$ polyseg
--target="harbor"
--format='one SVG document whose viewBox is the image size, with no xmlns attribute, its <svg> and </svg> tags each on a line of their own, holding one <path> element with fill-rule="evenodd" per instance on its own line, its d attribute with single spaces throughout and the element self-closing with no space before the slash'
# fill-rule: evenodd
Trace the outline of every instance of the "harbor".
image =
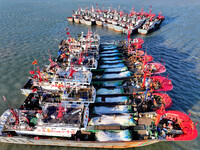
<svg viewBox="0 0 200 150">
<path fill-rule="evenodd" d="M 169 74 L 169 79 L 172 79 L 172 82 L 174 87 L 172 91 L 168 92 L 174 103 L 170 109 L 174 109 L 175 110 L 177 109 L 182 111 L 188 114 L 191 112 L 191 116 L 190 116 L 194 122 L 195 122 L 199 121 L 195 119 L 195 112 L 193 111 L 187 111 L 188 109 L 187 110 L 188 105 L 191 106 L 190 109 L 193 109 L 192 105 L 197 103 L 192 100 L 195 95 L 195 89 L 193 92 L 190 96 L 191 101 L 187 101 L 186 105 L 180 105 L 179 103 L 181 99 L 181 103 L 187 96 L 188 92 L 184 93 L 181 94 L 185 96 L 185 97 L 180 96 L 180 91 L 185 86 L 181 86 L 184 85 L 187 81 L 187 80 L 183 80 L 183 82 L 180 82 L 179 77 L 182 77 L 183 79 L 187 77 L 187 79 L 190 80 L 190 76 L 188 76 L 187 73 L 188 69 L 180 71 L 177 77 L 177 75 L 176 71 L 170 72 L 175 68 L 177 69 L 176 65 L 178 65 L 182 68 L 190 66 L 192 68 L 189 69 L 194 69 L 189 61 L 186 56 L 181 54 L 185 54 L 184 50 L 189 48 L 188 47 L 187 45 L 185 48 L 180 48 L 181 52 L 174 49 L 172 52 L 172 47 L 176 47 L 178 43 L 181 45 L 180 41 L 176 44 L 171 47 L 166 46 L 166 42 L 170 43 L 170 37 L 168 37 L 169 41 L 167 41 L 164 39 L 157 39 L 158 37 L 158 33 L 162 35 L 163 35 L 162 32 L 165 33 L 164 29 L 166 30 L 170 25 L 170 23 L 167 27 L 165 20 L 162 25 L 163 25 L 160 29 L 155 32 L 151 33 L 156 36 L 155 37 L 151 35 L 151 38 L 148 36 L 144 38 L 143 36 L 144 42 L 144 52 L 146 48 L 147 45 L 147 55 L 152 55 L 155 61 L 164 63 L 165 61 L 166 72 L 164 73 L 167 78 L 167 74 Z M 6 108 L 9 108 L 7 103 L 11 103 L 12 107 L 15 108 L 19 108 L 20 106 L 23 102 L 25 98 L 25 97 L 20 94 L 20 90 L 16 91 L 16 96 L 13 96 L 14 90 L 15 90 L 14 86 L 19 86 L 16 89 L 20 89 L 22 85 L 27 81 L 27 77 L 30 76 L 29 73 L 30 70 L 33 70 L 32 62 L 37 58 L 38 62 L 41 66 L 49 63 L 48 58 L 49 60 L 49 53 L 48 49 L 50 49 L 50 52 L 52 56 L 56 56 L 57 54 L 58 45 L 61 39 L 66 39 L 66 25 L 61 25 L 59 28 L 53 31 L 54 32 L 60 31 L 61 35 L 58 34 L 49 38 L 50 44 L 47 39 L 46 41 L 46 45 L 43 44 L 45 50 L 44 51 L 39 51 L 39 49 L 41 50 L 41 47 L 27 53 L 32 54 L 31 59 L 27 59 L 30 58 L 30 57 L 26 57 L 24 63 L 26 63 L 29 65 L 23 65 L 23 68 L 27 71 L 20 71 L 16 77 L 14 78 L 19 78 L 18 81 L 18 85 L 14 84 L 12 84 L 12 91 L 11 88 L 9 94 L 6 93 L 7 87 L 6 85 L 10 84 L 12 80 L 5 80 L 5 78 L 8 78 L 12 67 L 8 67 L 7 68 L 8 73 L 6 77 L 2 75 L 2 80 L 9 81 L 5 84 L 1 84 L 5 86 L 1 89 L 2 94 L 0 94 L 6 96 L 6 102 L 2 97 L 3 103 L 2 101 L 3 110 L 2 108 L 2 113 L 4 112 Z M 111 40 L 116 39 L 116 40 L 120 39 L 121 35 L 112 31 L 108 31 L 105 29 L 101 29 L 98 27 L 92 27 L 91 31 L 96 31 L 101 30 L 101 31 L 100 35 L 102 40 L 107 40 L 107 36 L 111 36 Z M 153 144 L 152 146 L 148 146 L 147 148 L 160 146 L 164 145 L 169 148 L 180 143 L 184 145 L 185 143 L 186 142 L 162 142 L 157 144 Z M 86 26 L 87 29 L 84 29 L 85 27 L 81 25 L 79 25 L 73 24 L 74 28 L 70 27 L 70 22 L 68 27 L 69 29 L 71 34 L 76 34 L 76 32 L 72 31 L 78 28 L 82 28 L 82 29 L 79 33 L 79 35 L 81 31 L 84 31 L 84 33 L 87 33 L 88 27 Z M 22 48 L 19 47 L 17 43 L 16 46 L 14 41 L 13 44 L 6 46 L 14 47 L 13 50 L 18 47 L 21 51 L 25 48 L 28 52 L 29 50 L 28 48 L 27 50 L 28 45 Z M 18 60 L 12 59 L 16 63 L 12 63 L 13 67 L 17 65 L 16 69 L 20 67 L 21 69 L 23 63 L 19 64 L 18 65 Z M 192 90 L 198 83 L 191 82 L 193 88 L 192 89 L 188 89 L 190 94 L 190 90 Z M 180 54 L 181 58 L 185 60 L 180 62 L 179 61 L 179 57 L 175 57 Z M 16 54 L 18 50 L 14 51 L 13 51 L 17 59 L 20 55 Z M 178 60 L 178 62 L 177 62 L 172 65 L 174 67 L 170 67 L 172 62 L 174 62 L 174 60 Z M 65 17 L 69 16 L 65 14 L 64 17 L 63 22 L 66 22 Z M 24 146 L 18 145 L 16 145 L 16 149 Z M 194 51 L 198 46 L 191 51 L 191 55 L 192 55 Z M 163 14 L 167 17 L 165 10 L 164 9 Z M 7 67 L 8 66 L 13 61 L 11 61 L 7 63 Z M 151 7 L 155 9 L 156 5 L 155 4 Z M 145 10 L 149 10 L 149 5 L 145 9 Z M 126 35 L 122 38 L 122 40 L 126 39 Z M 198 59 L 193 59 L 190 61 L 195 61 Z M 26 51 L 23 55 L 27 56 Z M 51 41 L 50 39 L 54 37 L 56 37 Z M 184 77 L 182 75 L 182 73 L 186 74 Z M 25 74 L 23 77 L 19 74 Z M 9 55 L 8 59 L 13 56 Z M 14 72 L 17 72 L 17 70 L 13 69 Z M 77 6 L 73 9 L 77 9 L 78 4 Z M 46 30 L 43 30 L 45 35 Z M 170 34 L 166 34 L 165 37 L 166 37 Z M 43 55 L 45 55 L 45 59 L 44 60 Z M 24 60 L 25 59 L 20 59 L 20 61 Z M 136 8 L 142 8 L 140 6 Z M 70 10 L 69 14 L 70 16 L 71 11 Z M 176 22 L 170 22 L 173 24 Z M 105 65 L 109 63 L 107 61 Z M 15 99 L 19 99 L 16 102 Z M 191 45 L 194 41 L 189 44 Z M 194 144 L 195 142 L 197 140 L 194 140 Z M 37 148 L 33 146 L 32 148 Z M 6 51 L 6 53 L 8 52 L 10 51 Z M 197 127 L 198 129 L 198 125 L 197 123 Z M 186 143 L 190 143 L 191 142 L 187 142 Z M 158 7 L 157 10 L 159 10 Z M 188 85 L 190 85 L 189 82 Z M 44 148 L 46 148 L 45 145 Z M 107 32 L 106 34 L 104 33 Z M 32 40 L 31 38 L 30 41 Z M 52 46 L 50 45 L 53 44 Z M 37 67 L 36 70 L 38 69 Z M 104 69 L 106 68 L 101 68 Z M 12 82 L 15 83 L 17 82 Z M 170 143 L 172 144 L 167 144 Z"/>
<path fill-rule="evenodd" d="M 109 29 L 113 29 L 114 31 L 127 34 L 132 34 L 130 35 L 137 33 L 145 35 L 154 31 L 157 30 L 165 18 L 165 17 L 161 15 L 161 12 L 158 13 L 160 14 L 156 16 L 156 14 L 152 13 L 151 5 L 149 12 L 144 12 L 144 11 L 143 7 L 140 12 L 136 12 L 134 6 L 133 7 L 130 11 L 130 13 L 129 14 L 127 10 L 120 10 L 120 6 L 118 9 L 110 7 L 107 9 L 103 8 L 99 8 L 97 4 L 96 3 L 96 8 L 92 6 L 88 9 L 87 5 L 86 7 L 87 8 L 83 9 L 79 5 L 79 9 L 72 14 L 72 17 L 67 17 L 68 22 L 72 22 L 84 24 L 90 26 L 94 25 L 106 27 Z"/>
<path fill-rule="evenodd" d="M 77 39 L 71 37 L 68 27 L 66 29 L 68 38 L 61 41 L 59 45 L 58 58 L 53 58 L 49 51 L 49 64 L 39 67 L 37 59 L 32 62 L 34 70 L 30 71 L 30 76 L 28 81 L 24 85 L 21 90 L 22 94 L 26 95 L 27 97 L 19 109 L 13 109 L 12 107 L 4 112 L 0 118 L 0 122 L 1 142 L 22 144 L 44 145 L 43 139 L 47 143 L 56 146 L 88 147 L 109 148 L 118 148 L 139 147 L 163 141 L 178 141 L 193 140 L 198 136 L 198 132 L 196 128 L 197 123 L 194 123 L 187 114 L 174 110 L 165 111 L 171 107 L 173 102 L 166 92 L 173 89 L 172 81 L 167 77 L 159 75 L 167 70 L 164 65 L 158 62 L 152 63 L 153 57 L 143 50 L 144 39 L 139 38 L 131 39 L 129 32 L 128 40 L 112 43 L 101 43 L 100 36 L 89 29 L 86 36 L 83 31 Z M 104 145 L 104 141 L 110 145 Z M 59 142 L 54 142 L 56 138 Z M 74 144 L 68 144 L 69 141 Z M 85 142 L 91 145 L 85 145 Z M 128 68 L 132 68 L 131 72 Z M 120 144 L 116 144 L 117 140 Z"/>
</svg>

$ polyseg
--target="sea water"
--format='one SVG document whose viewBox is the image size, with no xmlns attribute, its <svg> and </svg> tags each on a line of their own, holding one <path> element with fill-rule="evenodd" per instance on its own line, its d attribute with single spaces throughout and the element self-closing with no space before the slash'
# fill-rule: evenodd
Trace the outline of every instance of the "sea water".
<svg viewBox="0 0 200 150">
<path fill-rule="evenodd" d="M 27 80 L 29 75 L 29 71 L 34 70 L 34 66 L 31 64 L 36 58 L 40 66 L 49 63 L 49 50 L 51 55 L 57 57 L 58 44 L 62 39 L 67 38 L 66 31 L 67 26 L 72 37 L 76 36 L 82 32 L 87 33 L 89 26 L 81 24 L 71 23 L 67 22 L 66 16 L 72 16 L 73 10 L 77 10 L 79 5 L 85 9 L 86 5 L 88 6 L 102 7 L 103 5 L 107 9 L 109 5 L 115 8 L 126 9 L 128 14 L 134 5 L 135 11 L 140 11 L 143 7 L 145 12 L 149 12 L 150 5 L 152 5 L 152 12 L 157 14 L 161 11 L 165 18 L 160 28 L 156 31 L 147 35 L 141 35 L 137 34 L 131 37 L 142 37 L 145 42 L 143 48 L 149 54 L 153 56 L 155 61 L 164 61 L 167 69 L 165 76 L 168 74 L 175 88 L 168 93 L 173 101 L 173 105 L 171 109 L 179 110 L 188 114 L 191 113 L 191 117 L 194 122 L 200 122 L 200 34 L 200 27 L 199 29 L 200 17 L 199 12 L 200 4 L 200 0 L 175 0 L 171 1 L 161 0 L 147 0 L 143 1 L 139 0 L 116 0 L 114 1 L 84 0 L 8 0 L 0 0 L 0 89 L 0 102 L 1 100 L 0 111 L 1 115 L 8 107 L 19 108 L 26 97 L 21 94 L 20 89 Z M 187 149 L 196 150 L 200 149 L 199 136 L 196 140 L 185 142 L 163 142 L 140 148 L 135 148 L 138 150 L 142 149 L 149 150 L 156 149 L 169 150 L 189 150 Z M 98 33 L 101 37 L 101 41 L 116 41 L 126 39 L 126 35 L 114 31 L 109 29 L 97 26 L 92 26 L 91 30 Z M 27 145 L 8 144 L 0 143 L 0 150 L 19 150 L 23 149 L 34 150 L 67 150 L 66 147 L 35 146 Z M 198 131 L 200 131 L 200 123 L 197 126 Z M 6 101 L 2 98 L 3 94 L 6 98 Z M 67 148 L 74 150 L 76 148 Z"/>
</svg>

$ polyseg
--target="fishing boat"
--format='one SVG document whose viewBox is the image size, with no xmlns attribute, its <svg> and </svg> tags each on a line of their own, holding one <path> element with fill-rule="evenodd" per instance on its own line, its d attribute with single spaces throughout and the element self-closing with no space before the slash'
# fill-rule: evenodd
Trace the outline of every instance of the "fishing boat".
<svg viewBox="0 0 200 150">
<path fill-rule="evenodd" d="M 85 19 L 84 18 L 80 18 L 80 23 L 82 24 L 86 24 L 85 21 Z"/>
<path fill-rule="evenodd" d="M 119 26 L 120 25 L 115 25 L 114 28 L 114 30 L 118 32 L 122 32 L 123 31 L 123 27 Z"/>
<path fill-rule="evenodd" d="M 140 74 L 144 74 L 144 72 L 151 74 L 160 74 L 166 72 L 166 69 L 164 65 L 160 63 L 151 62 L 147 62 L 149 63 L 146 63 L 146 65 L 143 63 L 135 63 L 135 65 L 129 66 L 129 70 L 132 72 L 134 72 L 134 73 L 139 75 Z"/>
<path fill-rule="evenodd" d="M 0 119 L 1 119 L 1 127 L 3 127 L 4 128 L 0 131 L 4 133 L 6 133 L 9 135 L 38 136 L 42 136 L 48 138 L 48 137 L 52 137 L 69 138 L 76 134 L 78 130 L 79 130 L 81 126 L 84 128 L 82 121 L 83 119 L 83 123 L 86 120 L 84 114 L 85 112 L 88 108 L 83 105 L 73 105 L 62 103 L 45 103 L 45 105 L 43 105 L 43 110 L 28 110 L 10 109 L 5 112 Z M 80 115 L 80 113 L 82 114 L 84 115 Z M 87 124 L 87 122 L 84 123 Z"/>
<path fill-rule="evenodd" d="M 142 25 L 146 22 L 147 23 L 150 18 L 155 18 L 156 15 L 152 13 L 151 7 L 149 13 L 144 12 L 143 8 L 140 12 L 136 12 L 133 7 L 129 14 L 121 10 L 117 11 L 117 9 L 113 10 L 112 11 L 110 7 L 108 10 L 103 9 L 102 11 L 100 8 L 96 9 L 95 10 L 92 6 L 91 9 L 87 11 L 87 8 L 84 10 L 80 8 L 72 14 L 73 19 L 74 17 L 74 22 L 80 23 L 78 22 L 84 23 L 87 25 L 97 25 L 107 27 L 110 29 L 114 29 L 115 31 L 120 32 L 127 34 L 128 34 L 129 30 L 131 31 L 131 34 L 138 32 L 142 34 L 148 34 L 146 33 L 151 32 L 156 29 L 157 29 L 164 19 L 164 16 L 161 16 L 161 12 L 157 18 L 159 21 L 158 25 L 155 21 L 154 25 L 149 28 L 147 32 L 146 25 Z M 78 19 L 80 18 L 84 18 L 84 20 Z"/>
<path fill-rule="evenodd" d="M 155 19 L 154 21 L 150 21 L 149 23 L 148 21 L 142 26 L 143 27 L 138 29 L 138 33 L 143 34 L 144 34 L 144 35 L 154 31 L 155 30 L 160 26 L 161 22 L 161 20 Z"/>
<path fill-rule="evenodd" d="M 74 18 L 72 17 L 67 17 L 67 19 L 68 21 L 73 22 L 74 20 Z"/>
<path fill-rule="evenodd" d="M 87 19 L 89 20 L 85 20 L 85 24 L 91 26 L 92 24 L 91 20 Z"/>
<path fill-rule="evenodd" d="M 144 34 L 144 35 L 154 31 L 159 28 L 159 27 L 164 19 L 164 16 L 161 16 L 161 13 L 159 13 L 159 16 L 155 18 L 151 18 L 150 20 L 146 21 L 144 25 L 142 27 L 138 28 L 138 33 L 143 34 Z"/>
<path fill-rule="evenodd" d="M 169 96 L 168 94 L 159 92 L 152 93 L 146 92 L 142 92 L 144 93 L 130 95 L 122 96 L 114 96 L 116 95 L 110 96 L 106 96 L 98 95 L 94 104 L 91 105 L 94 106 L 104 107 L 103 108 L 114 106 L 113 107 L 117 109 L 118 106 L 125 105 L 126 107 L 130 107 L 131 109 L 136 111 L 137 109 L 137 112 L 149 112 L 154 111 L 160 109 L 163 104 L 165 109 L 169 109 L 172 105 L 172 100 Z M 91 109 L 91 106 L 90 107 Z"/>
<path fill-rule="evenodd" d="M 107 27 L 110 29 L 114 29 L 114 25 L 111 23 L 107 23 Z"/>
<path fill-rule="evenodd" d="M 75 16 L 74 19 L 75 24 L 76 23 L 80 23 L 80 17 L 79 16 Z"/>
<path fill-rule="evenodd" d="M 96 74 L 103 72 L 101 79 L 96 79 L 102 82 L 101 85 L 96 86 L 96 89 L 90 84 L 92 79 L 92 73 L 86 69 L 81 71 L 73 69 L 74 65 L 64 69 L 50 59 L 50 64 L 42 69 L 38 67 L 38 71 L 31 72 L 32 76 L 28 83 L 23 87 L 31 91 L 19 109 L 9 109 L 4 112 L 0 118 L 0 142 L 20 144 L 45 145 L 56 146 L 79 147 L 102 148 L 127 148 L 144 146 L 163 141 L 186 141 L 194 139 L 199 135 L 195 125 L 188 115 L 178 111 L 165 111 L 172 106 L 172 101 L 168 94 L 163 92 L 172 90 L 173 86 L 171 82 L 168 78 L 162 76 L 147 74 L 148 68 L 158 64 L 143 63 L 150 60 L 147 54 L 140 56 L 142 62 L 146 69 L 142 75 L 133 75 L 128 69 L 123 60 L 123 53 L 120 53 L 120 46 L 104 44 L 99 47 L 103 49 L 100 53 L 100 58 L 101 64 L 99 64 L 97 69 Z M 52 86 L 45 85 L 44 83 L 50 84 Z M 160 70 L 158 68 L 154 73 Z M 135 56 L 133 54 L 129 57 Z"/>
<path fill-rule="evenodd" d="M 92 86 L 79 86 L 72 88 L 69 87 L 65 89 L 66 90 L 62 92 L 60 91 L 45 91 L 47 90 L 39 91 L 39 90 L 34 93 L 30 93 L 27 97 L 24 102 L 20 107 L 20 109 L 33 110 L 37 109 L 41 110 L 42 108 L 42 104 L 47 103 L 60 103 L 62 102 L 68 104 L 80 104 L 89 105 L 90 103 L 94 103 L 96 96 L 96 89 Z"/>
<path fill-rule="evenodd" d="M 5 112 L 3 114 L 0 119 L 1 123 L 1 131 L 0 142 L 24 144 L 41 145 L 61 146 L 82 147 L 111 148 L 124 148 L 144 146 L 155 143 L 165 141 L 179 141 L 192 140 L 196 138 L 198 134 L 196 127 L 188 115 L 185 114 L 178 111 L 174 111 L 146 113 L 125 113 L 122 115 L 118 115 L 114 113 L 111 115 L 93 114 L 89 114 L 89 111 L 86 107 L 84 110 L 84 105 L 72 106 L 60 104 L 52 106 L 51 104 L 46 104 L 44 108 L 48 111 L 37 111 L 17 110 L 9 109 Z M 85 121 L 83 125 L 81 124 L 81 120 Z M 55 135 L 57 139 L 50 138 Z M 80 112 L 85 117 L 81 117 Z M 88 114 L 90 118 L 88 123 Z M 54 122 L 57 122 L 56 127 Z M 80 129 L 80 126 L 84 128 Z M 27 135 L 33 135 L 28 137 Z"/>
<path fill-rule="evenodd" d="M 96 25 L 100 26 L 104 25 L 103 24 L 101 20 L 96 20 Z"/>
<path fill-rule="evenodd" d="M 72 68 L 67 70 L 63 70 L 59 68 L 56 72 L 55 75 L 46 71 L 47 70 L 41 71 L 38 70 L 38 74 L 36 74 L 32 77 L 28 81 L 21 89 L 22 93 L 26 95 L 33 91 L 34 89 L 38 89 L 41 88 L 45 90 L 56 91 L 63 91 L 68 87 L 82 86 L 86 85 L 90 85 L 92 78 L 92 74 L 91 72 L 87 70 L 83 71 L 76 71 Z"/>
</svg>

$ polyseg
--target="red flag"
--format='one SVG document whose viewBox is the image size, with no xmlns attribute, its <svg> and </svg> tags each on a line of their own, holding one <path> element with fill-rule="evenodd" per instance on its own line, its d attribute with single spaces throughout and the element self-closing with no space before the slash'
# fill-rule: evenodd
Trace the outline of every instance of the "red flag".
<svg viewBox="0 0 200 150">
<path fill-rule="evenodd" d="M 32 62 L 32 66 L 33 65 L 37 64 L 37 60 L 36 59 Z"/>
<path fill-rule="evenodd" d="M 33 93 L 37 91 L 37 89 L 35 87 L 32 91 Z"/>
<path fill-rule="evenodd" d="M 2 96 L 4 100 L 5 102 L 6 100 L 6 99 L 4 95 Z"/>
<path fill-rule="evenodd" d="M 67 32 L 67 36 L 68 35 L 71 33 Z"/>
<path fill-rule="evenodd" d="M 35 71 L 30 71 L 30 74 L 35 74 Z"/>
<path fill-rule="evenodd" d="M 32 78 L 37 79 L 39 77 L 36 75 Z"/>
</svg>

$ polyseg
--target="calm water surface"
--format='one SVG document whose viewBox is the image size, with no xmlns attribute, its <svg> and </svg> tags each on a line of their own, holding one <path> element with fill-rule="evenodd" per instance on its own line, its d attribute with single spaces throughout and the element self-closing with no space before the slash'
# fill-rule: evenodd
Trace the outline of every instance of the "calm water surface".
<svg viewBox="0 0 200 150">
<path fill-rule="evenodd" d="M 58 44 L 62 39 L 66 38 L 66 27 L 70 28 L 70 33 L 75 36 L 82 31 L 87 32 L 89 26 L 78 24 L 68 23 L 65 18 L 71 15 L 73 10 L 77 9 L 80 4 L 84 9 L 86 5 L 95 5 L 97 2 L 99 7 L 106 6 L 104 7 L 112 6 L 117 9 L 120 4 L 122 9 L 130 10 L 134 4 L 136 10 L 139 11 L 143 7 L 145 11 L 149 12 L 149 6 L 152 5 L 152 11 L 157 14 L 161 11 L 166 19 L 163 23 L 160 29 L 153 33 L 146 36 L 138 35 L 132 37 L 142 37 L 145 41 L 145 50 L 147 46 L 147 52 L 153 56 L 155 61 L 165 60 L 167 71 L 165 75 L 169 74 L 169 78 L 171 78 L 175 89 L 167 93 L 173 98 L 173 105 L 171 109 L 179 110 L 189 114 L 191 111 L 191 117 L 194 122 L 200 122 L 200 33 L 200 15 L 199 11 L 200 5 L 200 0 L 175 0 L 171 1 L 161 0 L 147 0 L 143 1 L 139 0 L 103 0 L 99 1 L 95 0 L 81 0 L 77 1 L 67 0 L 0 0 L 0 99 L 1 103 L 0 108 L 0 114 L 4 112 L 10 105 L 15 108 L 19 107 L 25 98 L 20 92 L 20 88 L 27 80 L 29 75 L 29 71 L 34 69 L 31 64 L 34 59 L 38 60 L 39 65 L 43 65 L 48 60 L 48 48 L 53 56 L 57 56 Z M 196 140 L 185 142 L 164 142 L 140 148 L 131 148 L 138 150 L 142 149 L 149 150 L 153 149 L 164 150 L 189 150 L 187 149 L 196 150 L 200 149 L 199 136 Z M 0 150 L 19 150 L 23 149 L 30 150 L 52 150 L 77 149 L 81 150 L 86 148 L 74 148 L 24 145 L 6 144 L 0 143 Z M 102 37 L 102 41 L 111 40 L 121 40 L 127 37 L 124 35 L 102 27 L 95 26 L 91 29 L 96 32 Z M 3 102 L 2 94 L 6 97 L 7 101 Z M 200 125 L 197 124 L 198 131 L 200 131 Z"/>
</svg>

